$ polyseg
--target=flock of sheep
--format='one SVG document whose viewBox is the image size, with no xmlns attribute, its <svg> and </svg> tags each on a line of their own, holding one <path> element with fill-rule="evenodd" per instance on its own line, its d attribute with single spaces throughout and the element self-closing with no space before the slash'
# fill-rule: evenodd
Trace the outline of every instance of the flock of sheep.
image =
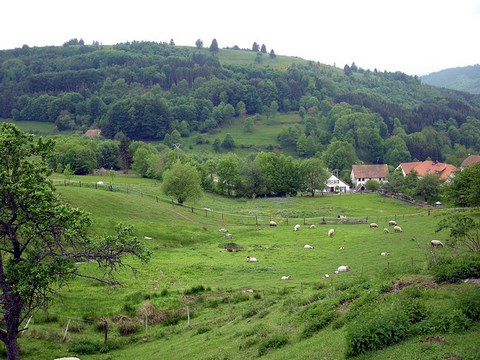
<svg viewBox="0 0 480 360">
<path fill-rule="evenodd" d="M 389 220 L 388 225 L 392 227 L 394 232 L 403 232 L 403 229 L 399 226 L 395 220 Z M 347 265 L 341 265 L 333 273 L 338 274 L 344 272 L 348 272 L 351 268 Z M 439 240 L 432 240 L 430 244 L 433 248 L 442 247 L 445 245 Z M 259 262 L 257 258 L 251 256 L 247 256 L 245 260 L 249 263 L 254 263 Z M 233 235 L 229 233 L 226 229 L 220 229 L 219 231 L 225 234 L 225 238 L 232 239 Z M 334 236 L 336 230 L 332 228 L 327 231 L 327 236 L 330 237 Z M 289 280 L 292 278 L 291 275 L 281 276 L 281 280 Z M 296 224 L 293 229 L 295 233 L 296 232 L 300 231 L 300 224 Z M 374 229 L 379 227 L 377 223 L 370 223 L 369 227 Z M 342 215 L 338 217 L 342 223 L 346 221 L 347 217 Z M 303 249 L 314 249 L 313 245 L 305 244 Z M 269 226 L 277 227 L 277 223 L 273 221 L 269 221 Z M 380 253 L 381 256 L 388 256 L 391 254 L 385 251 Z M 384 228 L 383 233 L 387 234 L 390 232 L 388 228 Z M 324 274 L 322 278 L 326 279 L 331 276 L 328 274 Z M 346 248 L 342 245 L 338 250 L 343 250 Z M 316 226 L 312 224 L 308 227 L 312 229 Z"/>
</svg>

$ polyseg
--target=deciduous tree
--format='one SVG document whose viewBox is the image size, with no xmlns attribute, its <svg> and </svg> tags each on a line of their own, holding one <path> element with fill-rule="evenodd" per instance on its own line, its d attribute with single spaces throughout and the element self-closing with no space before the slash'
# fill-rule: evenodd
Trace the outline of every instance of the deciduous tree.
<svg viewBox="0 0 480 360">
<path fill-rule="evenodd" d="M 166 195 L 173 196 L 179 204 L 183 204 L 187 199 L 196 200 L 201 196 L 202 192 L 200 184 L 200 177 L 197 170 L 192 166 L 187 163 L 183 164 L 178 160 L 172 167 L 171 169 L 165 171 L 163 175 L 163 185 L 162 183 L 163 190 Z"/>
<path fill-rule="evenodd" d="M 132 255 L 146 261 L 150 255 L 137 239 L 133 237 L 131 226 L 117 226 L 115 235 L 94 239 L 89 236 L 88 231 L 92 223 L 88 215 L 84 212 L 68 205 L 59 200 L 48 177 L 51 172 L 46 160 L 52 155 L 54 144 L 53 140 L 44 140 L 22 132 L 12 124 L 3 123 L 0 127 L 0 300 L 0 309 L 4 324 L 0 330 L 0 340 L 5 344 L 8 359 L 20 359 L 20 351 L 17 339 L 19 335 L 25 328 L 25 324 L 35 311 L 46 306 L 56 295 L 58 289 L 74 276 L 94 279 L 110 284 L 115 284 L 114 271 L 128 265 L 123 262 L 124 255 Z M 99 275 L 85 274 L 75 263 L 80 261 L 95 261 L 100 269 Z"/>
</svg>

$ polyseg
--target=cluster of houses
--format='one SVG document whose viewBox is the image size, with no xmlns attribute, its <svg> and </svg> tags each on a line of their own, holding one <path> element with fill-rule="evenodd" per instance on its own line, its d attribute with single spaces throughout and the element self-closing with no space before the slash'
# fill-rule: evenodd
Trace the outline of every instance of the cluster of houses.
<svg viewBox="0 0 480 360">
<path fill-rule="evenodd" d="M 352 165 L 350 176 L 351 185 L 343 181 L 333 174 L 327 179 L 325 192 L 338 193 L 356 191 L 364 191 L 366 182 L 370 180 L 376 181 L 381 184 L 388 181 L 389 173 L 387 164 L 378 164 L 374 165 Z M 414 170 L 420 178 L 428 174 L 434 174 L 439 176 L 440 180 L 448 181 L 454 174 L 459 169 L 453 165 L 429 160 L 413 162 L 400 163 L 395 170 L 401 171 L 404 177 Z M 480 163 L 480 155 L 469 155 L 462 163 L 459 170 L 461 170 L 476 163 Z"/>
</svg>

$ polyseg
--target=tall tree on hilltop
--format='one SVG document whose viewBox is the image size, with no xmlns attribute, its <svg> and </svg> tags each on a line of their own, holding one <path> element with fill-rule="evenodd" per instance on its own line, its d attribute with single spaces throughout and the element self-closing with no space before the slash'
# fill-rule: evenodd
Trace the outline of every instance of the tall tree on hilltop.
<svg viewBox="0 0 480 360">
<path fill-rule="evenodd" d="M 22 132 L 12 124 L 4 123 L 0 127 L 0 305 L 0 312 L 3 318 L 3 325 L 0 331 L 0 339 L 5 345 L 8 360 L 16 360 L 20 358 L 20 350 L 17 339 L 20 333 L 27 328 L 28 320 L 39 308 L 45 308 L 56 295 L 59 288 L 64 285 L 74 276 L 97 280 L 112 285 L 117 283 L 113 277 L 113 271 L 123 267 L 132 267 L 122 261 L 125 255 L 132 255 L 143 261 L 148 260 L 149 254 L 137 239 L 133 237 L 131 227 L 120 225 L 116 226 L 116 235 L 91 240 L 87 231 L 92 224 L 90 219 L 86 213 L 59 200 L 48 177 L 51 173 L 47 160 L 52 156 L 54 145 L 53 140 L 44 140 Z M 100 269 L 99 275 L 85 274 L 75 263 L 80 261 L 94 261 Z"/>
<path fill-rule="evenodd" d="M 266 54 L 267 52 L 267 50 L 265 44 L 262 44 L 261 48 L 260 52 L 261 50 L 261 52 Z"/>
<path fill-rule="evenodd" d="M 258 52 L 260 49 L 260 47 L 258 43 L 254 42 L 252 46 L 252 51 L 254 52 Z"/>
<path fill-rule="evenodd" d="M 214 55 L 218 53 L 219 49 L 219 47 L 216 39 L 213 39 L 209 49 L 210 49 L 210 52 Z"/>
</svg>

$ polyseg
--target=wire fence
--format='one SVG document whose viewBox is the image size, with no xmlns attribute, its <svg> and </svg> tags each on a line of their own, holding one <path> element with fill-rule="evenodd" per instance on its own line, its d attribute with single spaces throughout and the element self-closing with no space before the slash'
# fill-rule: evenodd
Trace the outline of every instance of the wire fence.
<svg viewBox="0 0 480 360">
<path fill-rule="evenodd" d="M 134 194 L 142 198 L 147 198 L 170 205 L 174 208 L 180 208 L 197 215 L 208 217 L 219 220 L 226 223 L 231 223 L 239 225 L 270 226 L 284 226 L 296 224 L 302 224 L 306 226 L 330 224 L 342 224 L 349 225 L 375 223 L 393 220 L 397 221 L 403 219 L 411 217 L 429 216 L 447 211 L 467 210 L 464 208 L 450 208 L 432 207 L 419 212 L 407 214 L 373 215 L 350 217 L 317 216 L 313 217 L 292 217 L 276 215 L 245 215 L 213 210 L 209 208 L 200 208 L 175 202 L 173 199 L 167 199 L 138 189 L 139 185 L 119 184 L 112 184 L 104 182 L 86 182 L 66 180 L 56 180 L 52 182 L 58 186 L 73 186 L 89 188 L 106 191 L 119 192 L 130 194 Z"/>
</svg>

